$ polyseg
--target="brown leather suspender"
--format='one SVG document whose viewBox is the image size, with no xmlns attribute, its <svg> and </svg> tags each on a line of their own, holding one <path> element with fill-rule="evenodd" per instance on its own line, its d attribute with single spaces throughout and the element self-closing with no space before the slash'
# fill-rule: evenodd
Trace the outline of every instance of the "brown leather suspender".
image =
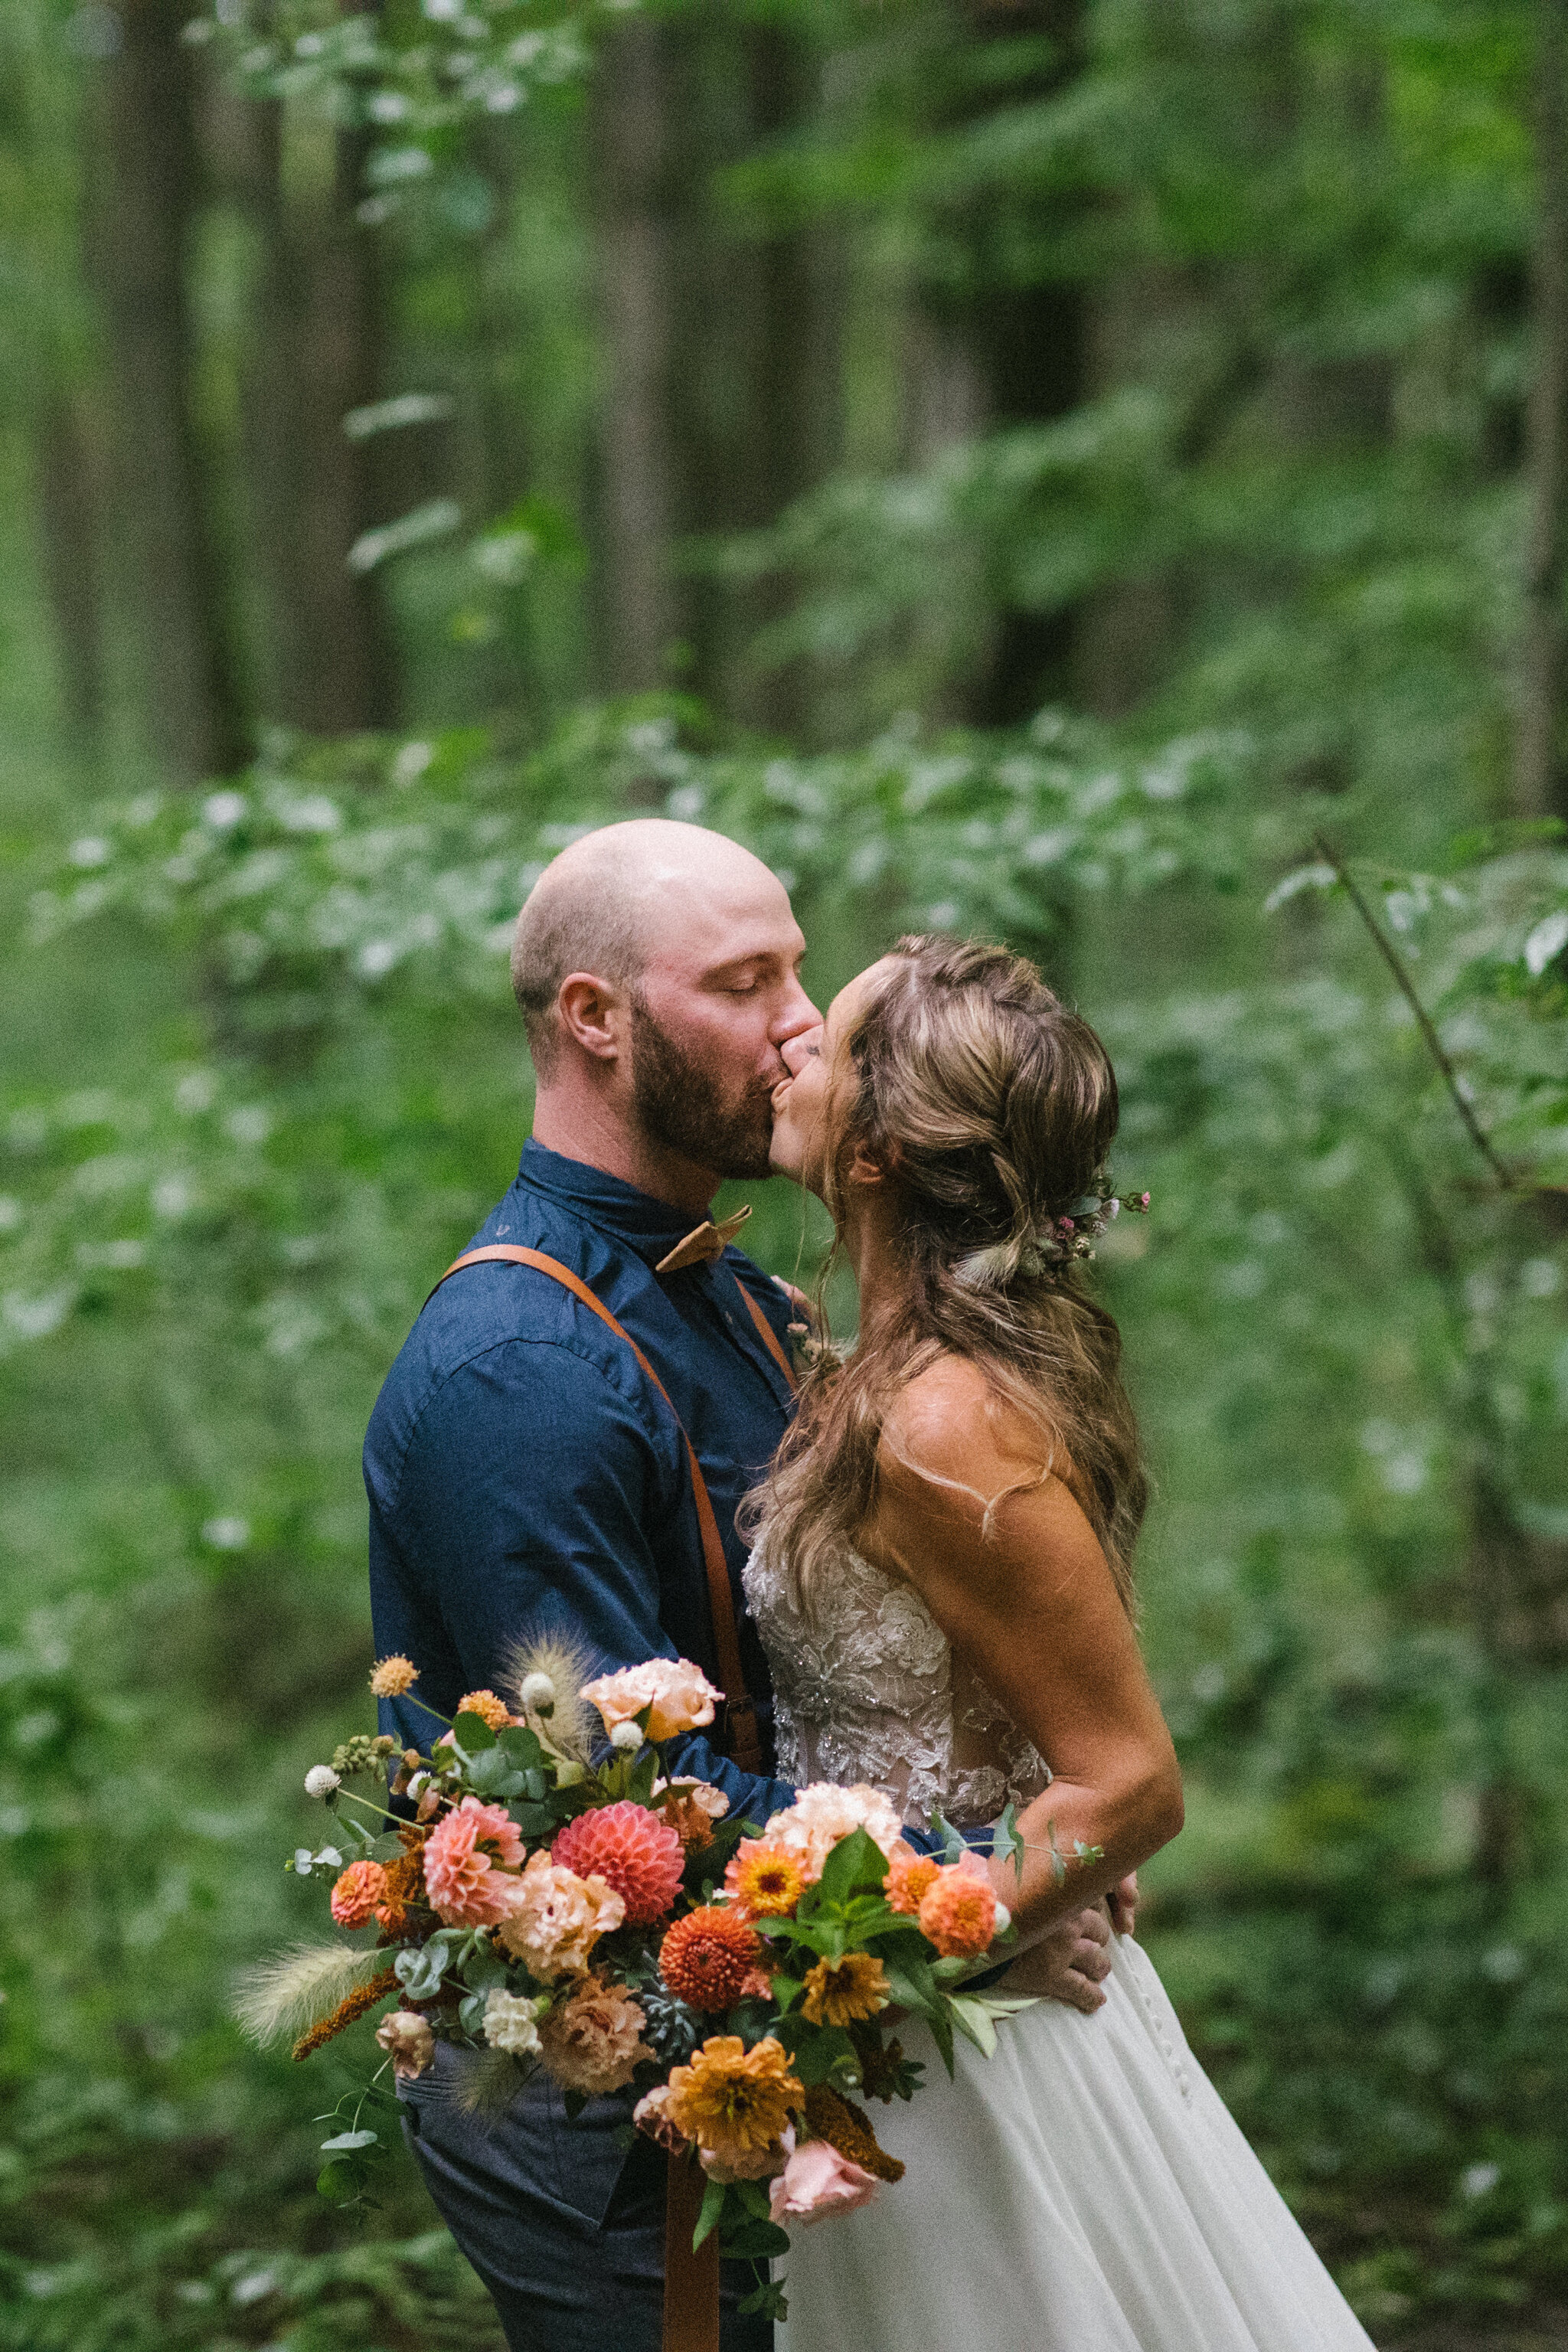
<svg viewBox="0 0 1568 2352">
<path fill-rule="evenodd" d="M 706 1569 L 716 1645 L 726 1699 L 725 1732 L 728 1753 L 742 1770 L 760 1774 L 762 1762 L 754 1705 L 745 1686 L 729 1570 L 714 1510 L 694 1446 L 658 1374 L 637 1343 L 578 1276 L 550 1255 L 521 1245 L 495 1244 L 467 1252 L 444 1271 L 435 1288 L 458 1271 L 475 1264 L 502 1262 L 528 1265 L 557 1281 L 628 1345 L 640 1367 L 668 1406 L 685 1446 L 689 1467 Z M 794 1391 L 796 1385 L 793 1370 L 759 1306 L 742 1283 L 736 1285 L 767 1348 Z"/>
</svg>

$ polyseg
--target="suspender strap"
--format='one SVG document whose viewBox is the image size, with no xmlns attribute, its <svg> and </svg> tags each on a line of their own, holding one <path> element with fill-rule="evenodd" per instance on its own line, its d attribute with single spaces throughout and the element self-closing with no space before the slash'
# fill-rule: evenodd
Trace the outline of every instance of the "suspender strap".
<svg viewBox="0 0 1568 2352">
<path fill-rule="evenodd" d="M 479 1263 L 504 1262 L 530 1266 L 559 1283 L 627 1344 L 643 1371 L 668 1406 L 686 1449 L 700 1527 L 719 1664 L 727 1700 L 725 1730 L 728 1753 L 742 1770 L 760 1775 L 762 1763 L 754 1705 L 746 1692 L 729 1570 L 713 1507 L 694 1446 L 658 1374 L 637 1342 L 577 1275 L 549 1255 L 521 1245 L 497 1244 L 484 1246 L 461 1255 L 441 1276 L 435 1288 L 458 1271 Z M 759 1324 L 764 1322 L 760 1310 L 748 1299 Z M 768 1336 L 775 1353 L 783 1357 L 770 1330 Z"/>
<path fill-rule="evenodd" d="M 770 1323 L 752 1292 L 736 1277 L 736 1286 L 749 1311 L 765 1347 L 782 1372 L 792 1392 L 797 1392 L 798 1383 L 795 1371 Z"/>
</svg>

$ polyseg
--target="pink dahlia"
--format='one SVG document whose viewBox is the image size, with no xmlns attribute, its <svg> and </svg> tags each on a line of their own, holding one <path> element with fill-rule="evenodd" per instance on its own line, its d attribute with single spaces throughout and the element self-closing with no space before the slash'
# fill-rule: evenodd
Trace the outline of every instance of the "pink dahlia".
<svg viewBox="0 0 1568 2352">
<path fill-rule="evenodd" d="M 629 1799 L 584 1813 L 565 1825 L 552 1843 L 552 1861 L 583 1877 L 598 1876 L 625 1901 L 626 1920 L 633 1925 L 649 1924 L 670 1908 L 681 1879 L 684 1857 L 680 1838 L 661 1817 Z"/>
<path fill-rule="evenodd" d="M 423 1847 L 425 1883 L 432 1906 L 446 1924 L 455 1926 L 494 1926 L 506 1917 L 511 1909 L 518 1882 L 507 1873 L 522 1860 L 522 1843 L 516 1826 L 503 1808 L 469 1795 L 437 1822 Z"/>
</svg>

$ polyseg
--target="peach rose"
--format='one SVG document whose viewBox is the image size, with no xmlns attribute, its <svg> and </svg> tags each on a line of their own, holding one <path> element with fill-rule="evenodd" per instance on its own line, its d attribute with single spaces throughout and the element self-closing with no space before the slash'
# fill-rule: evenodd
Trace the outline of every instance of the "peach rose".
<svg viewBox="0 0 1568 2352">
<path fill-rule="evenodd" d="M 876 2196 L 879 2185 L 874 2177 L 841 2155 L 828 2141 L 814 2138 L 793 2150 L 782 2172 L 773 2181 L 770 2192 L 771 2218 L 775 2224 L 807 2223 L 868 2204 Z"/>
<path fill-rule="evenodd" d="M 650 1708 L 647 1736 L 651 1742 L 663 1740 L 713 1722 L 715 1705 L 724 1695 L 709 1683 L 700 1668 L 688 1660 L 655 1659 L 600 1678 L 582 1687 L 580 1696 L 598 1709 L 607 1733 L 613 1733 L 618 1724 L 631 1720 L 645 1708 Z"/>
</svg>

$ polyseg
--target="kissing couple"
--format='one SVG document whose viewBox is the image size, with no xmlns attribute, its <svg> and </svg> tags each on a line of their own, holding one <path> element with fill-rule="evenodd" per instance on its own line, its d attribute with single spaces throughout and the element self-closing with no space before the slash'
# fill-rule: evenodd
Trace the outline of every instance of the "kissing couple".
<svg viewBox="0 0 1568 2352">
<path fill-rule="evenodd" d="M 1107 1212 L 1117 1084 L 1098 1036 L 1018 956 L 944 938 L 903 939 L 818 1013 L 798 977 L 805 944 L 780 880 L 737 844 L 694 825 L 636 819 L 583 836 L 547 867 L 520 914 L 511 966 L 538 1085 L 517 1179 L 422 1311 L 381 1390 L 364 1446 L 375 1652 L 412 1657 L 434 1707 L 501 1682 L 521 1639 L 556 1641 L 591 1674 L 684 1655 L 728 1695 L 722 1724 L 663 1744 L 664 1769 L 722 1790 L 733 1816 L 763 1822 L 809 1783 L 869 1784 L 921 1849 L 937 1810 L 983 1854 L 1003 1809 L 1016 1805 L 1024 1863 L 985 1861 L 1020 1932 L 1006 1991 L 1044 1996 L 1005 2025 L 990 2062 L 961 2042 L 951 2083 L 919 2022 L 907 2034 L 930 2087 L 876 2126 L 904 2182 L 792 2245 L 783 2352 L 1365 2352 L 1367 2338 L 1195 2061 L 1133 1927 L 1136 1868 L 1181 1828 L 1181 1778 L 1136 1640 L 1132 1559 L 1145 1490 L 1115 1323 L 1089 1292 L 1079 1216 Z M 628 2101 L 597 2099 L 572 2121 L 542 2072 L 499 2118 L 465 2110 L 445 2043 L 428 2074 L 401 2084 L 405 2132 L 437 2208 L 493 2297 L 512 2352 L 658 2352 L 667 2158 L 649 2138 L 626 2139 Z M 720 1181 L 778 1173 L 820 1196 L 859 1289 L 858 1339 L 795 1372 L 806 1303 L 755 1266 L 709 1216 Z M 724 2352 L 772 2352 L 772 2325 L 735 2307 L 751 2276 L 724 2279 Z M 423 1712 L 384 1699 L 382 1730 L 418 1747 Z"/>
</svg>

